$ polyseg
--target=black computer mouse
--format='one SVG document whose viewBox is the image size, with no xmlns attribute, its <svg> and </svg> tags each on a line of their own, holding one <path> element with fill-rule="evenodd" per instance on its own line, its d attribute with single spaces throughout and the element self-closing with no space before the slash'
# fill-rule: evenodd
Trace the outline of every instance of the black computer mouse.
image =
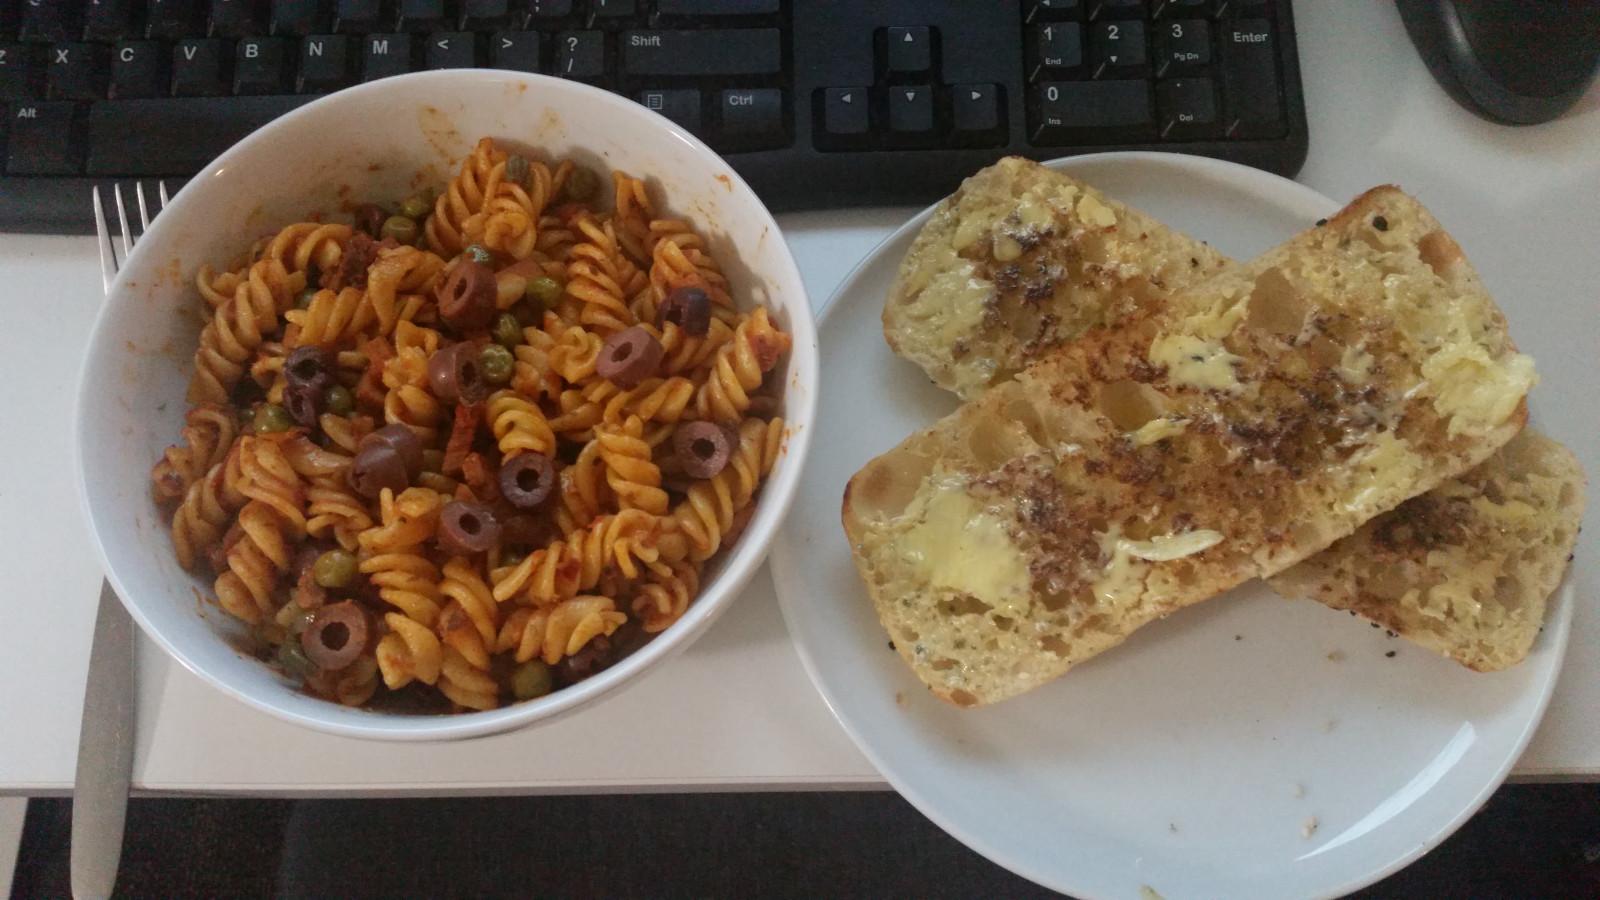
<svg viewBox="0 0 1600 900">
<path fill-rule="evenodd" d="M 1556 118 L 1578 100 L 1600 69 L 1600 0 L 1397 0 L 1398 10 L 1410 36 L 1436 80 L 1462 105 L 1487 119 L 1509 124 L 1536 124 Z"/>
</svg>

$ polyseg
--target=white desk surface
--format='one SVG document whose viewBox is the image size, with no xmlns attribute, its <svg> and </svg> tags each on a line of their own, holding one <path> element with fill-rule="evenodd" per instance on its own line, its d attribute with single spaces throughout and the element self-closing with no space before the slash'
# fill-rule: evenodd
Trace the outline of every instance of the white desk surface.
<svg viewBox="0 0 1600 900">
<path fill-rule="evenodd" d="M 787 637 L 768 576 L 764 573 L 713 630 L 679 658 L 597 707 L 543 728 L 452 745 L 371 744 L 301 731 L 225 698 L 142 642 L 136 784 L 148 791 L 254 793 L 279 795 L 562 792 L 880 787 L 881 781 L 833 720 L 806 677 Z M 1600 244 L 1600 88 L 1565 119 L 1529 130 L 1491 126 L 1459 108 L 1434 85 L 1404 34 L 1392 4 L 1381 0 L 1298 0 L 1296 7 L 1313 150 L 1299 180 L 1339 200 L 1380 181 L 1396 181 L 1419 196 L 1453 230 L 1496 295 L 1535 293 L 1551 314 L 1517 318 L 1515 338 L 1549 370 L 1556 359 L 1592 361 L 1600 347 Z M 0 449 L 0 567 L 7 575 L 0 610 L 0 793 L 46 794 L 70 790 L 98 581 L 73 488 L 69 441 L 74 382 L 101 289 L 92 239 L 0 236 L 0 374 Z M 1600 612 L 1595 605 L 1600 526 L 1585 532 L 1574 574 L 1579 604 L 1567 662 L 1548 715 L 1516 771 L 1520 778 L 1600 777 Z M 816 304 L 823 303 L 852 264 L 910 213 L 902 209 L 793 214 L 779 217 Z M 1542 383 L 1534 397 L 1542 426 L 1577 451 L 1589 473 L 1600 473 L 1600 393 L 1591 382 Z"/>
</svg>

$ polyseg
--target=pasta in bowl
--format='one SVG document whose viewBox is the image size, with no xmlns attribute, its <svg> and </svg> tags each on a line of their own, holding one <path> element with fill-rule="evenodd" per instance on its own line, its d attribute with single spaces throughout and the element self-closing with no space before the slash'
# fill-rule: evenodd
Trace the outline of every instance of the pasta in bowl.
<svg viewBox="0 0 1600 900">
<path fill-rule="evenodd" d="M 144 627 L 185 664 L 233 694 L 297 722 L 362 737 L 426 738 L 479 735 L 564 711 L 638 674 L 704 629 L 755 569 L 794 488 L 814 386 L 815 348 L 804 291 L 767 212 L 709 151 L 636 106 L 578 85 L 509 73 L 453 72 L 401 78 L 348 92 L 368 106 L 405 84 L 416 130 L 433 146 L 388 160 L 328 149 L 326 161 L 283 160 L 308 193 L 253 209 L 203 177 L 177 197 L 125 268 L 96 332 L 80 395 L 79 448 L 85 504 L 115 585 Z M 221 180 L 275 154 L 273 132 L 339 127 L 341 93 L 272 125 L 213 164 Z M 511 111 L 487 115 L 427 102 L 465 79 L 506 94 Z M 206 204 L 244 212 L 239 229 L 215 228 L 194 248 L 182 239 Z M 147 446 L 155 460 L 136 510 L 127 483 L 129 444 Z M 157 324 L 130 307 L 141 302 L 172 312 Z M 157 534 L 171 541 L 165 558 L 150 558 Z M 119 439 L 107 443 L 109 421 L 121 418 Z M 475 125 L 495 137 L 464 138 Z"/>
</svg>

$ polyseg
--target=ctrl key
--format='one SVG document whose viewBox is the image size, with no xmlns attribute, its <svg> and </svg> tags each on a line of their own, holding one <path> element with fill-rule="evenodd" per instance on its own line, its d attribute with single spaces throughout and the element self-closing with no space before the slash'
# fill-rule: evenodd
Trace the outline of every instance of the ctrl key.
<svg viewBox="0 0 1600 900">
<path fill-rule="evenodd" d="M 776 147 L 787 143 L 783 119 L 782 91 L 770 89 L 733 89 L 721 91 L 720 106 L 722 133 L 731 142 L 747 148 L 755 146 Z"/>
<path fill-rule="evenodd" d="M 76 174 L 82 170 L 83 147 L 75 104 L 68 102 L 11 103 L 6 112 L 7 150 L 5 172 L 12 175 L 57 175 Z"/>
</svg>

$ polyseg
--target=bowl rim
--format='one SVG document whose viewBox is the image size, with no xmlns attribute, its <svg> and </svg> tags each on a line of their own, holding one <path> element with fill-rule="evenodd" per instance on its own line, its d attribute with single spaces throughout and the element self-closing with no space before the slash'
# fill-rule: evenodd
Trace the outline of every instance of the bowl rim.
<svg viewBox="0 0 1600 900">
<path fill-rule="evenodd" d="M 492 735 L 559 718 L 632 683 L 691 644 L 736 600 L 759 568 L 792 503 L 809 448 L 819 378 L 814 311 L 798 266 L 771 212 L 739 173 L 701 140 L 672 121 L 624 97 L 590 85 L 544 75 L 492 69 L 457 69 L 408 73 L 342 89 L 297 108 L 249 134 L 202 168 L 175 194 L 121 266 L 98 311 L 79 368 L 73 408 L 72 459 L 77 497 L 101 571 L 141 630 L 181 666 L 227 696 L 287 723 L 338 736 L 389 741 L 446 741 Z M 315 713 L 302 711 L 235 684 L 207 668 L 154 623 L 137 600 L 132 600 L 119 572 L 113 568 L 90 495 L 84 447 L 92 438 L 87 406 L 111 355 L 94 352 L 108 337 L 113 310 L 132 302 L 128 274 L 158 241 L 143 240 L 181 219 L 198 186 L 259 146 L 276 140 L 279 132 L 328 108 L 430 82 L 525 84 L 528 88 L 572 93 L 595 105 L 597 112 L 644 118 L 659 139 L 676 139 L 722 170 L 731 193 L 754 205 L 758 220 L 778 239 L 776 270 L 769 273 L 768 286 L 792 285 L 799 303 L 785 309 L 789 314 L 791 379 L 803 379 L 806 390 L 785 393 L 787 433 L 779 469 L 765 483 L 755 520 L 682 618 L 617 664 L 584 681 L 535 700 L 512 703 L 494 710 L 432 715 L 397 714 L 321 701 Z"/>
</svg>

